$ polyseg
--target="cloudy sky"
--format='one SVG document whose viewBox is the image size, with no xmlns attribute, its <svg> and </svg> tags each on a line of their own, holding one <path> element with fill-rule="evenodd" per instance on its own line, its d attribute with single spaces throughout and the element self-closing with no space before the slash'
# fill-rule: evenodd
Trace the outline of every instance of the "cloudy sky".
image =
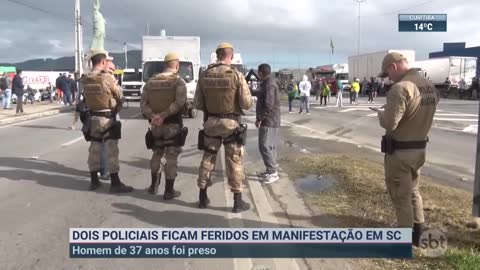
<svg viewBox="0 0 480 270">
<path fill-rule="evenodd" d="M 202 59 L 205 63 L 217 44 L 222 41 L 232 41 L 247 65 L 256 65 L 260 62 L 269 62 L 276 69 L 282 67 L 309 67 L 323 64 L 347 62 L 347 56 L 357 54 L 358 4 L 352 0 L 258 0 L 102 0 L 101 11 L 107 22 L 107 33 L 106 48 L 113 52 L 121 51 L 123 41 L 127 42 L 129 49 L 141 49 L 141 35 L 146 33 L 148 23 L 151 35 L 158 35 L 163 28 L 171 35 L 201 36 Z M 480 7 L 480 0 L 406 0 L 401 1 L 369 0 L 361 4 L 361 53 L 391 49 L 416 49 L 418 59 L 428 58 L 428 52 L 441 51 L 443 42 L 467 42 L 467 46 L 480 46 L 480 33 L 477 20 Z M 35 58 L 53 58 L 73 55 L 74 32 L 73 28 L 74 0 L 2 0 L 0 22 L 0 62 L 17 62 Z M 398 13 L 448 13 L 448 33 L 398 33 Z M 92 12 L 92 0 L 81 0 L 85 46 L 89 46 L 92 34 L 91 16 Z M 330 36 L 335 46 L 335 54 L 331 56 Z"/>
</svg>

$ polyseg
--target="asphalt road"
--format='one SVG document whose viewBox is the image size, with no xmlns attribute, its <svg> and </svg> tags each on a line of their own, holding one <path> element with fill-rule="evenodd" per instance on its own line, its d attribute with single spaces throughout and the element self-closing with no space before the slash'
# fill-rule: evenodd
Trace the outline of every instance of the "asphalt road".
<svg viewBox="0 0 480 270">
<path fill-rule="evenodd" d="M 66 130 L 72 120 L 72 114 L 62 114 L 7 126 L 0 127 L 0 217 L 0 269 L 220 269 L 301 269 L 357 269 L 355 264 L 345 260 L 222 259 L 69 259 L 68 254 L 68 229 L 74 227 L 121 227 L 125 228 L 160 227 L 254 227 L 319 226 L 309 221 L 310 213 L 285 173 L 281 173 L 282 179 L 271 189 L 262 187 L 254 175 L 263 168 L 257 149 L 257 134 L 255 129 L 249 128 L 245 165 L 248 183 L 244 193 L 246 198 L 253 206 L 251 210 L 240 214 L 231 214 L 232 196 L 227 187 L 222 159 L 218 157 L 213 187 L 209 189 L 211 208 L 204 210 L 197 209 L 198 189 L 196 183 L 198 168 L 202 154 L 196 150 L 196 135 L 201 126 L 201 114 L 195 119 L 186 119 L 185 124 L 190 130 L 186 145 L 180 159 L 176 188 L 182 192 L 182 196 L 170 202 L 164 202 L 161 197 L 162 192 L 157 196 L 148 195 L 145 190 L 150 181 L 149 160 L 151 153 L 144 147 L 144 136 L 148 123 L 140 117 L 139 108 L 135 105 L 122 111 L 123 129 L 120 144 L 121 177 L 124 182 L 135 187 L 134 193 L 123 195 L 112 195 L 108 193 L 108 182 L 97 192 L 87 192 L 89 181 L 86 161 L 88 145 L 83 139 L 80 131 Z M 478 103 L 463 101 L 442 101 L 439 109 L 450 118 L 475 119 L 470 121 L 436 120 L 430 136 L 426 172 L 438 176 L 444 183 L 458 186 L 467 189 L 471 188 L 471 181 L 458 181 L 459 176 L 473 179 L 476 135 L 462 131 L 467 127 L 476 123 L 476 117 L 468 116 L 478 113 Z M 295 143 L 299 145 L 308 137 L 320 138 L 318 144 L 329 144 L 329 140 L 343 142 L 363 147 L 365 151 L 378 150 L 378 141 L 383 132 L 376 118 L 372 117 L 367 104 L 358 106 L 340 108 L 312 106 L 311 115 L 288 114 L 283 106 L 283 133 L 287 129 L 295 131 Z M 250 112 L 245 121 L 253 128 L 254 115 Z M 295 216 L 297 220 L 289 220 L 289 216 Z M 159 189 L 163 191 L 164 179 Z"/>
<path fill-rule="evenodd" d="M 145 189 L 150 183 L 149 161 L 151 154 L 144 146 L 144 136 L 148 125 L 145 119 L 140 119 L 139 107 L 132 107 L 122 111 L 123 129 L 120 143 L 121 179 L 136 189 L 133 193 L 122 195 L 108 194 L 108 182 L 97 192 L 87 191 L 89 183 L 86 159 L 88 145 L 83 139 L 80 131 L 66 130 L 73 118 L 71 113 L 0 127 L 0 138 L 2 145 L 0 152 L 0 270 L 39 269 L 206 269 L 210 270 L 241 269 L 307 269 L 303 261 L 287 259 L 85 259 L 69 259 L 68 229 L 79 227 L 111 227 L 134 228 L 157 227 L 273 227 L 291 226 L 289 221 L 278 218 L 277 207 L 269 203 L 265 192 L 255 175 L 256 171 L 261 169 L 257 147 L 255 130 L 251 132 L 246 160 L 247 174 L 250 185 L 246 186 L 244 198 L 252 204 L 252 209 L 241 214 L 231 214 L 233 196 L 227 188 L 222 158 L 218 158 L 213 180 L 214 184 L 209 190 L 211 206 L 203 211 L 197 208 L 198 190 L 196 182 L 198 169 L 202 155 L 196 148 L 197 133 L 201 126 L 201 114 L 195 119 L 186 119 L 185 124 L 191 131 L 180 160 L 176 189 L 182 191 L 182 196 L 167 203 L 162 198 L 164 183 L 163 178 L 158 196 L 148 195 Z M 315 269 L 336 269 L 330 263 Z M 304 205 L 300 198 L 296 198 L 297 203 L 291 205 Z M 304 208 L 304 214 L 308 220 L 308 211 Z M 342 269 L 354 269 L 343 265 Z M 295 212 L 303 213 L 296 207 Z M 300 226 L 313 226 L 307 223 Z M 290 181 L 282 181 L 287 185 Z"/>
<path fill-rule="evenodd" d="M 423 173 L 433 176 L 443 183 L 470 190 L 473 184 L 475 161 L 476 139 L 476 131 L 478 123 L 478 101 L 446 100 L 441 100 L 437 109 L 433 127 L 429 135 L 430 140 L 427 150 L 427 163 Z M 375 112 L 371 111 L 368 107 L 379 107 L 385 103 L 385 98 L 376 99 L 375 103 L 369 105 L 364 98 L 360 98 L 360 105 L 350 105 L 348 100 L 344 99 L 344 106 L 340 108 L 334 106 L 335 97 L 331 97 L 331 103 L 326 107 L 321 106 L 312 96 L 310 115 L 294 113 L 283 115 L 283 123 L 292 127 L 299 135 L 315 133 L 318 138 L 356 144 L 359 147 L 367 148 L 378 152 L 380 147 L 380 139 L 385 131 L 379 126 L 378 119 Z M 298 113 L 299 100 L 295 104 Z M 285 103 L 282 111 L 288 110 Z"/>
</svg>

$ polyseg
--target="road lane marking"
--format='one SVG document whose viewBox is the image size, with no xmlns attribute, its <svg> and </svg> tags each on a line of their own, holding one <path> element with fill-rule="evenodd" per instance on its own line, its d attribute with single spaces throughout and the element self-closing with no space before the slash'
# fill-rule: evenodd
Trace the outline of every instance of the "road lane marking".
<svg viewBox="0 0 480 270">
<path fill-rule="evenodd" d="M 476 122 L 479 120 L 477 119 L 458 118 L 440 118 L 434 117 L 434 120 L 439 121 L 451 121 L 468 122 Z"/>
<path fill-rule="evenodd" d="M 381 149 L 377 147 L 369 146 L 371 145 L 362 144 L 359 142 L 354 140 L 341 138 L 333 134 L 328 134 L 322 131 L 311 128 L 301 125 L 286 121 L 282 121 L 284 124 L 301 128 L 311 131 L 307 137 L 311 137 L 318 138 L 324 140 L 329 140 L 347 143 L 353 144 L 361 147 L 375 151 L 381 154 Z M 429 168 L 434 169 L 441 173 L 449 175 L 458 175 L 460 172 L 453 170 L 445 169 L 443 165 L 437 165 L 431 162 L 427 161 L 424 166 Z M 451 130 L 453 131 L 462 133 L 462 130 Z M 297 133 L 300 136 L 304 136 L 306 135 L 298 132 Z M 470 172 L 473 174 L 473 171 Z"/>
<path fill-rule="evenodd" d="M 359 111 L 370 111 L 370 109 L 368 108 L 348 108 L 350 109 L 345 109 L 338 112 L 345 113 L 343 112 Z"/>
<path fill-rule="evenodd" d="M 453 113 L 436 113 L 435 116 L 451 116 L 468 117 L 478 117 L 478 115 L 472 114 Z"/>
<path fill-rule="evenodd" d="M 464 129 L 463 128 L 463 132 L 472 133 L 477 134 L 478 130 L 478 125 L 470 125 Z"/>
<path fill-rule="evenodd" d="M 0 129 L 8 127 L 17 126 L 26 124 L 40 120 L 42 120 L 62 115 L 63 114 L 53 114 L 55 115 L 50 115 L 42 117 L 37 118 L 35 119 L 24 121 L 15 122 L 8 124 L 7 124 L 0 126 Z"/>
<path fill-rule="evenodd" d="M 129 117 L 131 118 L 136 118 L 142 115 L 142 113 L 140 112 L 135 114 L 134 114 Z"/>
<path fill-rule="evenodd" d="M 82 136 L 80 137 L 79 137 L 70 141 L 67 142 L 61 145 L 62 148 L 65 147 L 72 145 L 82 140 L 83 139 L 85 138 Z"/>
</svg>

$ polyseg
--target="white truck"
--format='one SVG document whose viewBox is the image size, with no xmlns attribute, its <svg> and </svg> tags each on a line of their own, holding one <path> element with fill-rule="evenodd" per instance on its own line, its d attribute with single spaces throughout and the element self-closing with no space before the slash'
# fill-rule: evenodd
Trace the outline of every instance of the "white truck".
<svg viewBox="0 0 480 270">
<path fill-rule="evenodd" d="M 242 74 L 247 75 L 248 71 L 247 67 L 243 63 L 243 61 L 240 53 L 234 53 L 234 56 L 232 60 L 231 65 L 233 67 L 242 73 Z M 217 62 L 217 59 L 216 52 L 212 52 L 210 56 L 210 60 L 209 64 L 212 64 Z"/>
<path fill-rule="evenodd" d="M 458 87 L 458 84 L 463 78 L 467 85 L 471 85 L 472 79 L 476 76 L 477 62 L 477 57 L 453 57 L 436 58 L 415 62 L 412 66 L 419 69 L 425 77 L 432 81 L 438 89 L 445 89 L 449 86 L 445 83 L 447 77 L 451 82 L 451 86 Z"/>
<path fill-rule="evenodd" d="M 388 50 L 371 53 L 364 54 L 357 56 L 358 55 L 348 57 L 348 65 L 349 71 L 348 76 L 350 83 L 356 78 L 362 80 L 365 78 L 369 79 L 372 77 L 376 78 L 379 73 L 381 72 L 383 59 L 386 54 L 393 52 L 398 52 L 404 55 L 409 63 L 415 63 L 415 50 L 393 50 Z"/>
<path fill-rule="evenodd" d="M 183 113 L 192 118 L 196 117 L 197 112 L 193 106 L 193 101 L 199 77 L 199 72 L 201 67 L 200 46 L 200 37 L 192 36 L 143 36 L 142 41 L 142 91 L 145 84 L 152 76 L 163 71 L 165 68 L 164 56 L 171 52 L 177 53 L 180 58 L 180 65 L 179 74 L 185 81 L 187 85 L 187 110 Z"/>
<path fill-rule="evenodd" d="M 128 68 L 130 69 L 124 69 L 121 78 L 121 84 L 123 91 L 124 98 L 127 100 L 140 100 L 141 98 L 142 82 L 142 69 L 132 69 Z"/>
</svg>

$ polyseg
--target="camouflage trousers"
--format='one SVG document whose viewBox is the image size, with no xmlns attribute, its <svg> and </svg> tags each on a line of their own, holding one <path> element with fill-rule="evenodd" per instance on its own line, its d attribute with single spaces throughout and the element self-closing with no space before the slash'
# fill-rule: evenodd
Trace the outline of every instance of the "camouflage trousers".
<svg viewBox="0 0 480 270">
<path fill-rule="evenodd" d="M 202 159 L 199 170 L 198 186 L 201 190 L 212 185 L 211 180 L 211 174 L 215 167 L 217 154 L 221 147 L 224 139 L 232 134 L 238 126 L 238 122 L 227 119 L 209 118 L 205 124 L 205 133 L 210 137 L 205 137 L 204 142 L 205 148 L 206 150 Z M 225 155 L 225 168 L 230 189 L 235 193 L 243 191 L 243 182 L 245 178 L 243 165 L 244 147 L 235 142 L 224 145 Z"/>
<path fill-rule="evenodd" d="M 118 140 L 106 140 L 104 143 L 106 153 L 107 169 L 110 173 L 119 173 L 119 155 Z M 92 172 L 96 172 L 100 171 L 101 157 L 101 142 L 91 141 L 89 149 L 88 161 L 89 171 Z M 104 131 L 111 127 L 113 120 L 108 118 L 102 117 L 93 116 L 91 119 L 91 129 L 90 136 L 97 138 L 101 138 Z M 103 136 L 109 136 L 108 133 Z"/>
<path fill-rule="evenodd" d="M 165 138 L 165 140 L 156 141 L 151 160 L 150 165 L 152 174 L 157 174 L 163 170 L 165 174 L 165 179 L 173 180 L 177 177 L 178 161 L 178 157 L 182 151 L 182 147 L 172 146 L 167 145 L 173 143 L 175 138 L 180 132 L 181 126 L 178 124 L 166 124 L 159 127 L 153 126 L 151 128 L 154 137 L 158 137 Z M 162 163 L 162 158 L 165 157 L 165 164 Z"/>
<path fill-rule="evenodd" d="M 407 228 L 412 228 L 414 223 L 424 223 L 423 201 L 419 191 L 420 168 L 425 164 L 426 152 L 424 149 L 413 149 L 411 150 L 398 150 L 391 154 L 385 155 L 385 178 L 386 186 L 392 200 L 396 213 L 398 227 Z"/>
</svg>

